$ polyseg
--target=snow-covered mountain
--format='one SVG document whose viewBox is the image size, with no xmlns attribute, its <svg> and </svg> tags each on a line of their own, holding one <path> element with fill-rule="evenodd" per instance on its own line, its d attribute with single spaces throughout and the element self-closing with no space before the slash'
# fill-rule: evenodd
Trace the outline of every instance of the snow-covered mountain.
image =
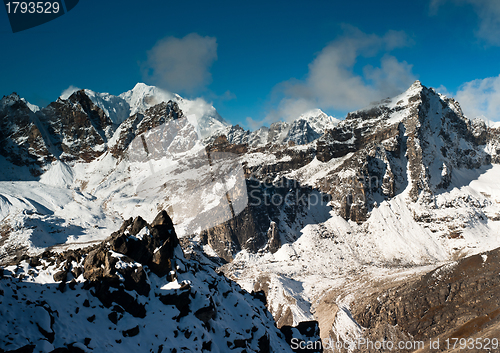
<svg viewBox="0 0 500 353">
<path fill-rule="evenodd" d="M 163 209 L 171 216 L 182 246 L 203 259 L 203 265 L 216 266 L 248 292 L 265 291 L 267 306 L 278 326 L 295 326 L 316 321 L 322 339 L 346 342 L 357 337 L 409 337 L 417 332 L 410 326 L 397 333 L 359 303 L 374 303 L 373 297 L 405 279 L 416 286 L 402 289 L 414 291 L 427 286 L 416 280 L 458 260 L 475 263 L 500 245 L 500 188 L 497 182 L 500 171 L 500 131 L 479 120 L 469 120 L 462 112 L 458 102 L 416 82 L 400 95 L 351 113 L 341 122 L 316 109 L 292 122 L 279 122 L 252 132 L 227 125 L 209 105 L 200 100 L 190 101 L 143 84 L 118 96 L 80 90 L 34 113 L 18 95 L 5 96 L 0 102 L 1 171 L 0 194 L 1 225 L 0 262 L 22 261 L 24 256 L 39 257 L 48 247 L 57 253 L 98 244 L 130 217 L 152 220 Z M 379 307 L 393 311 L 395 298 L 388 296 Z M 34 278 L 25 262 L 7 271 L 21 271 Z M 432 325 L 426 327 L 426 339 L 434 337 Z M 400 317 L 405 313 L 395 315 L 401 323 L 415 322 Z M 456 330 L 464 317 L 453 319 Z M 417 294 L 427 298 L 427 288 Z M 146 301 L 154 306 L 151 295 Z M 432 291 L 428 301 L 436 299 Z M 183 119 L 191 114 L 197 119 Z M 440 289 L 449 284 L 439 282 Z"/>
<path fill-rule="evenodd" d="M 100 93 L 87 89 L 83 90 L 87 96 L 91 99 L 94 104 L 103 110 L 105 114 L 109 117 L 114 124 L 119 125 L 131 115 L 131 109 L 130 104 L 126 100 L 119 96 L 115 96 L 108 93 Z"/>
<path fill-rule="evenodd" d="M 108 93 L 99 93 L 86 89 L 85 92 L 94 103 L 104 111 L 115 124 L 119 125 L 131 116 L 138 114 L 143 114 L 149 109 L 163 102 L 167 103 L 170 101 L 177 103 L 185 116 L 193 115 L 196 117 L 201 136 L 203 138 L 220 129 L 227 127 L 228 125 L 218 113 L 214 107 L 201 98 L 189 100 L 154 86 L 149 86 L 143 83 L 138 83 L 134 88 L 117 96 L 112 95 Z"/>
<path fill-rule="evenodd" d="M 21 98 L 21 99 L 28 107 L 33 113 L 35 113 L 40 110 L 40 107 L 36 105 L 32 104 L 24 99 L 25 98 Z"/>
<path fill-rule="evenodd" d="M 115 156 L 122 155 L 134 137 L 145 131 L 165 123 L 166 119 L 188 118 L 195 127 L 199 139 L 203 139 L 205 143 L 210 143 L 220 136 L 226 136 L 231 144 L 247 144 L 252 147 L 263 146 L 269 144 L 306 144 L 318 138 L 328 129 L 336 125 L 338 120 L 328 116 L 319 110 L 310 111 L 291 123 L 279 122 L 272 124 L 270 128 L 263 127 L 253 132 L 245 131 L 237 125 L 233 126 L 228 125 L 217 112 L 215 108 L 202 99 L 188 100 L 153 86 L 138 83 L 133 89 L 116 96 L 106 93 L 98 93 L 88 89 L 75 91 L 65 98 L 61 98 L 42 109 L 32 105 L 16 94 L 4 97 L 0 107 L 0 116 L 4 138 L 3 152 L 0 158 L 6 158 L 14 166 L 6 165 L 0 174 L 3 180 L 34 180 L 46 171 L 51 163 L 57 160 L 67 163 L 78 161 L 89 162 L 109 150 Z"/>
<path fill-rule="evenodd" d="M 326 130 L 333 128 L 340 120 L 327 115 L 319 109 L 314 109 L 300 116 L 292 122 L 275 122 L 269 127 L 264 126 L 254 131 L 245 130 L 238 125 L 225 127 L 214 133 L 210 137 L 206 139 L 207 144 L 213 141 L 217 136 L 225 136 L 230 144 L 245 144 L 252 147 L 256 147 L 268 145 L 289 144 L 296 144 L 301 145 L 306 144 L 315 140 L 324 134 Z"/>
</svg>

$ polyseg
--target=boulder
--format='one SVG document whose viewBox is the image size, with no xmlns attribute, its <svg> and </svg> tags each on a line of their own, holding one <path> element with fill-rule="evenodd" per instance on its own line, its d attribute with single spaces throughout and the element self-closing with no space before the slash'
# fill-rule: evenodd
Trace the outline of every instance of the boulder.
<svg viewBox="0 0 500 353">
<path fill-rule="evenodd" d="M 108 239 L 111 250 L 125 255 L 129 257 L 140 264 L 147 265 L 153 272 L 159 276 L 164 276 L 172 270 L 172 261 L 175 247 L 179 245 L 179 241 L 176 235 L 172 221 L 166 211 L 161 211 L 150 225 L 140 217 L 135 218 L 133 221 L 130 219 L 124 222 L 120 230 L 114 233 Z M 138 236 L 139 232 L 142 235 Z"/>
<path fill-rule="evenodd" d="M 138 333 L 139 335 L 139 326 L 136 326 L 132 328 L 131 329 L 122 331 L 123 336 L 126 337 L 132 337 L 137 335 Z"/>
<path fill-rule="evenodd" d="M 148 296 L 150 291 L 150 284 L 147 274 L 146 267 L 158 276 L 164 276 L 173 271 L 174 248 L 180 244 L 174 229 L 173 223 L 166 212 L 161 211 L 150 226 L 142 217 L 131 218 L 125 221 L 118 231 L 114 232 L 111 236 L 93 250 L 89 252 L 84 261 L 83 275 L 87 282 L 86 286 L 94 288 L 94 294 L 106 307 L 110 307 L 113 303 L 119 304 L 124 310 L 137 317 L 145 317 L 145 306 L 140 304 L 137 300 L 125 291 L 134 291 L 141 295 Z M 57 278 L 63 280 L 63 271 L 56 274 Z M 118 262 L 127 264 L 125 266 L 117 266 Z"/>
</svg>

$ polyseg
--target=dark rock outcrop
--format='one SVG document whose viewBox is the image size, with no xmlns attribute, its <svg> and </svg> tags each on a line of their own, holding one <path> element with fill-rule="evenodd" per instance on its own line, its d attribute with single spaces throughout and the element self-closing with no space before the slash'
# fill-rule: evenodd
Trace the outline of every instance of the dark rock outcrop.
<svg viewBox="0 0 500 353">
<path fill-rule="evenodd" d="M 269 251 L 272 253 L 276 253 L 274 252 L 278 251 L 281 246 L 281 242 L 279 234 L 279 230 L 275 222 L 271 222 L 268 232 L 269 246 Z"/>
<path fill-rule="evenodd" d="M 173 270 L 172 261 L 174 254 L 174 250 L 179 244 L 171 219 L 166 212 L 162 210 L 150 225 L 140 217 L 126 220 L 121 228 L 88 254 L 84 262 L 83 276 L 88 282 L 88 286 L 95 288 L 95 294 L 108 308 L 113 302 L 120 305 L 127 311 L 136 316 L 142 317 L 145 313 L 144 308 L 139 304 L 126 291 L 134 290 L 140 295 L 148 295 L 150 290 L 149 280 L 143 266 L 147 266 L 152 272 L 161 277 Z M 116 266 L 119 261 L 128 265 Z M 116 256 L 113 252 L 119 253 L 124 256 Z"/>
<path fill-rule="evenodd" d="M 290 345 L 293 351 L 299 353 L 304 353 L 308 352 L 313 353 L 318 353 L 323 352 L 323 346 L 320 337 L 320 333 L 319 326 L 317 321 L 305 321 L 300 323 L 296 326 L 282 326 L 280 329 L 284 335 L 286 340 Z"/>
<path fill-rule="evenodd" d="M 173 256 L 175 247 L 179 244 L 172 222 L 166 211 L 161 211 L 150 226 L 140 216 L 133 220 L 130 219 L 123 223 L 128 225 L 114 233 L 107 240 L 109 243 L 110 249 L 127 256 L 133 260 L 149 267 L 153 272 L 159 276 L 163 276 L 172 270 L 171 260 Z"/>
<path fill-rule="evenodd" d="M 317 207 L 329 208 L 327 204 L 329 200 L 327 196 L 316 192 L 310 187 L 302 186 L 296 181 L 284 178 L 271 182 L 261 182 L 255 178 L 247 180 L 248 205 L 242 212 L 233 218 L 207 230 L 201 233 L 202 242 L 211 246 L 218 255 L 226 261 L 231 262 L 235 254 L 243 249 L 252 252 L 256 252 L 262 249 L 272 239 L 270 244 L 276 252 L 281 244 L 281 237 L 279 229 L 280 223 L 284 221 L 288 226 L 300 220 L 300 216 L 312 208 Z M 290 232 L 284 232 L 287 241 L 293 241 L 295 235 Z M 274 231 L 270 230 L 273 226 Z"/>
</svg>

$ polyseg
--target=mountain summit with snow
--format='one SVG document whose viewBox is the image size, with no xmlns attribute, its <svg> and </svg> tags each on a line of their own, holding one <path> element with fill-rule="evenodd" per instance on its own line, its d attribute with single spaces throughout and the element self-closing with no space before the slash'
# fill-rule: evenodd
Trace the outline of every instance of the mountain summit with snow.
<svg viewBox="0 0 500 353">
<path fill-rule="evenodd" d="M 227 136 L 230 143 L 236 144 L 247 143 L 252 146 L 287 143 L 306 144 L 320 137 L 326 129 L 333 127 L 339 121 L 318 110 L 313 110 L 301 116 L 293 123 L 279 122 L 272 124 L 270 128 L 263 127 L 254 132 L 245 131 L 238 126 L 230 126 L 218 113 L 214 107 L 201 98 L 190 100 L 156 87 L 138 83 L 133 89 L 116 96 L 106 93 L 99 93 L 88 89 L 75 91 L 60 97 L 58 100 L 41 109 L 32 105 L 15 94 L 2 98 L 0 108 L 0 118 L 3 129 L 4 151 L 1 155 L 14 165 L 2 170 L 3 180 L 30 180 L 44 173 L 50 163 L 58 160 L 63 162 L 78 161 L 88 162 L 110 150 L 115 156 L 122 154 L 135 136 L 165 122 L 160 115 L 170 114 L 169 119 L 176 119 L 181 116 L 190 119 L 190 123 L 194 124 L 199 138 L 209 142 L 222 135 Z M 161 105 L 168 106 L 168 113 Z M 139 125 L 143 126 L 139 130 L 135 129 Z M 172 110 L 177 113 L 171 115 Z"/>
<path fill-rule="evenodd" d="M 163 102 L 167 103 L 170 101 L 177 103 L 186 116 L 195 115 L 199 125 L 202 139 L 215 131 L 228 125 L 212 105 L 200 98 L 192 100 L 185 99 L 180 96 L 153 86 L 149 86 L 143 83 L 137 83 L 134 88 L 117 96 L 114 96 L 107 93 L 99 93 L 89 90 L 85 90 L 85 92 L 95 104 L 107 114 L 115 124 L 119 125 L 129 117 L 136 114 L 143 114 L 150 108 Z"/>
<path fill-rule="evenodd" d="M 339 121 L 339 120 L 326 114 L 319 109 L 313 109 L 301 115 L 292 122 L 285 122 L 281 121 L 272 123 L 270 127 L 264 126 L 254 131 L 245 130 L 238 125 L 234 126 L 228 126 L 212 134 L 210 138 L 206 139 L 207 143 L 213 142 L 216 137 L 225 135 L 229 143 L 234 144 L 245 144 L 252 147 L 271 145 L 292 144 L 304 145 L 317 139 L 324 134 L 326 130 L 333 128 Z"/>
</svg>

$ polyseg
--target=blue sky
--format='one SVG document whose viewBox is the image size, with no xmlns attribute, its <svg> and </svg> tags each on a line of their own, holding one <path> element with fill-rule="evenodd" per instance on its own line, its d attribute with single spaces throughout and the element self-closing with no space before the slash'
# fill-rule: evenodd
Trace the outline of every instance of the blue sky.
<svg viewBox="0 0 500 353">
<path fill-rule="evenodd" d="M 495 121 L 500 120 L 500 0 L 436 0 L 405 2 L 397 1 L 250 1 L 106 1 L 82 0 L 71 12 L 43 25 L 13 34 L 8 23 L 6 11 L 0 10 L 0 43 L 3 51 L 0 57 L 0 94 L 5 95 L 14 91 L 33 103 L 43 106 L 54 100 L 70 86 L 117 94 L 130 89 L 138 82 L 156 85 L 190 98 L 201 97 L 212 103 L 226 120 L 249 128 L 281 119 L 289 121 L 311 107 L 317 107 L 341 119 L 349 111 L 361 108 L 372 101 L 399 93 L 418 78 L 425 85 L 457 98 L 469 117 L 483 116 Z"/>
</svg>

